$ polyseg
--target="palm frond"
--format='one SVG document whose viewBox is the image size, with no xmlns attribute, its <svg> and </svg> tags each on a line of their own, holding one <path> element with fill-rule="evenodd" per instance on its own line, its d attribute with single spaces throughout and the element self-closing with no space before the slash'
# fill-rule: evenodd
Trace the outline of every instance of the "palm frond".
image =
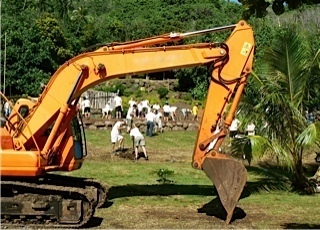
<svg viewBox="0 0 320 230">
<path fill-rule="evenodd" d="M 257 83 L 260 83 L 258 84 L 263 85 L 263 83 L 260 78 L 257 74 L 257 73 L 254 72 L 256 71 L 252 71 L 251 74 L 253 77 L 253 79 L 255 79 Z"/>
<path fill-rule="evenodd" d="M 278 165 L 281 165 L 288 168 L 289 170 L 293 170 L 293 163 L 292 158 L 289 151 L 285 147 L 281 142 L 280 144 L 277 140 L 273 140 L 271 143 L 272 150 L 276 156 L 277 157 L 277 161 Z"/>
<path fill-rule="evenodd" d="M 241 156 L 245 155 L 245 156 L 249 163 L 250 163 L 253 158 L 259 158 L 263 156 L 263 155 L 267 153 L 267 150 L 271 148 L 270 143 L 268 139 L 261 136 L 256 135 L 254 136 L 241 136 L 237 138 L 233 139 L 232 144 L 231 152 L 233 156 L 241 157 Z"/>
<path fill-rule="evenodd" d="M 250 164 L 253 158 L 257 159 L 262 157 L 266 155 L 276 156 L 278 165 L 284 166 L 288 168 L 288 169 L 292 169 L 293 163 L 291 157 L 286 148 L 284 148 L 282 144 L 275 140 L 271 140 L 267 138 L 257 135 L 252 136 L 242 136 L 238 138 L 234 139 L 233 138 L 231 152 L 233 156 L 240 157 L 245 156 L 245 158 Z"/>
<path fill-rule="evenodd" d="M 316 53 L 314 57 L 311 62 L 311 66 L 314 64 L 320 55 L 320 48 Z M 319 69 L 320 67 L 320 61 L 319 63 Z"/>
<path fill-rule="evenodd" d="M 269 64 L 271 76 L 277 77 L 278 88 L 277 93 L 286 95 L 287 99 L 299 106 L 301 104 L 303 97 L 305 93 L 305 86 L 308 79 L 309 61 L 308 55 L 309 55 L 307 46 L 304 41 L 304 40 L 294 27 L 290 27 L 281 35 L 283 39 L 279 39 L 279 40 L 272 49 L 266 51 L 266 59 Z"/>
<path fill-rule="evenodd" d="M 296 141 L 299 145 L 304 146 L 310 146 L 316 142 L 319 142 L 320 140 L 320 122 L 316 122 L 311 124 L 297 137 Z"/>
</svg>

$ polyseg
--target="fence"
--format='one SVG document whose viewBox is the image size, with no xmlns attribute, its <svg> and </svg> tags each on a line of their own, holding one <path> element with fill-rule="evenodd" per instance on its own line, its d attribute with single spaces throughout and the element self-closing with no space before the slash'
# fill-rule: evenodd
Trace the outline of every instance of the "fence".
<svg viewBox="0 0 320 230">
<path fill-rule="evenodd" d="M 118 93 L 106 92 L 91 90 L 89 90 L 84 93 L 84 96 L 87 96 L 89 99 L 91 104 L 91 108 L 94 109 L 100 109 L 104 108 L 108 101 L 109 102 L 110 102 L 112 106 L 113 102 L 113 99 L 117 94 Z"/>
</svg>

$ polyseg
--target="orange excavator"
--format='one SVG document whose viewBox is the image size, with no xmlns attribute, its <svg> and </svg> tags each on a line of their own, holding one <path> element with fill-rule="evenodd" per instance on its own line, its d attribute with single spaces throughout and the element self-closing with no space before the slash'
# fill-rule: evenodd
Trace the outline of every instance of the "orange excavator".
<svg viewBox="0 0 320 230">
<path fill-rule="evenodd" d="M 77 178 L 60 174 L 55 172 L 79 170 L 86 156 L 84 128 L 78 120 L 77 104 L 81 95 L 90 88 L 105 81 L 125 76 L 200 66 L 207 66 L 210 71 L 210 84 L 203 116 L 196 140 L 192 162 L 193 167 L 204 171 L 214 184 L 222 204 L 227 212 L 226 222 L 229 223 L 244 187 L 247 173 L 245 167 L 226 153 L 219 152 L 219 148 L 228 132 L 248 77 L 252 69 L 254 50 L 254 38 L 252 28 L 244 21 L 239 21 L 237 24 L 187 33 L 172 33 L 134 41 L 103 46 L 94 51 L 83 53 L 67 61 L 55 72 L 37 100 L 26 98 L 18 99 L 0 129 L 1 139 L 0 151 L 1 163 L 1 225 L 10 227 L 27 226 L 60 227 L 75 228 L 83 226 L 94 214 L 95 210 L 103 204 L 107 198 L 107 185 L 95 179 Z M 232 31 L 224 43 L 202 43 L 183 45 L 175 44 L 187 37 L 227 30 Z M 220 122 L 228 104 L 231 104 L 223 123 Z M 1 93 L 2 100 L 8 99 Z"/>
</svg>

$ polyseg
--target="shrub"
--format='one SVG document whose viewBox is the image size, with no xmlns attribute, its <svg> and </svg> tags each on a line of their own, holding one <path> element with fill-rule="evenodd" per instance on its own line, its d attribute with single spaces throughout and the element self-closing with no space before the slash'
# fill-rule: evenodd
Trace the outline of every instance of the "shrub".
<svg viewBox="0 0 320 230">
<path fill-rule="evenodd" d="M 192 97 L 191 93 L 186 93 L 182 95 L 182 99 L 189 102 L 192 101 Z"/>
<path fill-rule="evenodd" d="M 136 99 L 138 99 L 142 98 L 142 92 L 139 88 L 135 93 L 136 94 L 134 94 Z"/>
<path fill-rule="evenodd" d="M 169 92 L 169 90 L 165 87 L 159 87 L 157 90 L 158 93 L 160 98 L 161 99 L 165 98 Z"/>
<path fill-rule="evenodd" d="M 112 92 L 118 92 L 119 89 L 119 96 L 123 96 L 125 93 L 126 88 L 123 84 L 119 83 L 116 84 L 112 87 L 114 91 Z"/>
<path fill-rule="evenodd" d="M 148 99 L 151 106 L 152 105 L 158 103 L 159 104 L 161 102 L 157 96 L 158 95 L 150 95 L 150 94 L 146 96 L 146 99 Z"/>
</svg>

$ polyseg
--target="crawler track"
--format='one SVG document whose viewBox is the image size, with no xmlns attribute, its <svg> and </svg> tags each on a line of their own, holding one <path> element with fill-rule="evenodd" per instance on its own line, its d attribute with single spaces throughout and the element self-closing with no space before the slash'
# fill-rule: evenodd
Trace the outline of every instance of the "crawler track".
<svg viewBox="0 0 320 230">
<path fill-rule="evenodd" d="M 31 181 L 21 180 L 6 180 L 6 178 L 1 178 L 1 226 L 9 228 L 25 227 L 44 228 L 79 228 L 88 222 L 94 214 L 96 208 L 102 206 L 106 199 L 107 191 L 107 187 L 102 183 L 97 180 L 56 175 L 49 173 L 46 177 Z"/>
</svg>

